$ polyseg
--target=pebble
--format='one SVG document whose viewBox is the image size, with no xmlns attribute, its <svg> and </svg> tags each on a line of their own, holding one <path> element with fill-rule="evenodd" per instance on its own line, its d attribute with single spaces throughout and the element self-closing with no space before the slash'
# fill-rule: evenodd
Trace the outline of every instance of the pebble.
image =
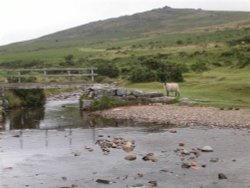
<svg viewBox="0 0 250 188">
<path fill-rule="evenodd" d="M 143 157 L 141 158 L 145 161 L 149 161 L 149 160 L 153 162 L 158 162 L 158 160 L 155 156 L 154 153 L 149 153 L 147 154 Z"/>
<path fill-rule="evenodd" d="M 157 185 L 157 181 L 150 181 L 148 182 L 150 187 L 156 187 Z"/>
<path fill-rule="evenodd" d="M 219 161 L 219 158 L 211 158 L 210 161 L 211 162 L 215 163 Z"/>
<path fill-rule="evenodd" d="M 112 181 L 108 180 L 101 179 L 97 179 L 96 182 L 99 183 L 105 184 L 109 184 L 114 183 Z"/>
<path fill-rule="evenodd" d="M 184 163 L 180 166 L 183 168 L 187 168 L 187 169 L 191 167 L 192 166 L 188 163 Z"/>
<path fill-rule="evenodd" d="M 228 179 L 225 174 L 221 173 L 218 174 L 218 179 L 220 180 L 224 179 Z"/>
<path fill-rule="evenodd" d="M 205 147 L 201 148 L 201 151 L 204 152 L 213 152 L 213 148 L 210 146 L 203 146 Z"/>
<path fill-rule="evenodd" d="M 131 188 L 145 188 L 144 184 L 136 184 L 130 187 Z"/>
<path fill-rule="evenodd" d="M 126 156 L 125 159 L 131 161 L 136 160 L 137 159 L 136 155 L 132 154 L 130 154 Z"/>
</svg>

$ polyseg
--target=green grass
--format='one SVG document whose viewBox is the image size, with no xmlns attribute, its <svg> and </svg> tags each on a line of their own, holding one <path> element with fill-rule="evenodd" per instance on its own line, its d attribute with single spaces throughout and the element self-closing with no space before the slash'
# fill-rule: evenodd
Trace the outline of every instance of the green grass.
<svg viewBox="0 0 250 188">
<path fill-rule="evenodd" d="M 181 83 L 180 84 L 181 98 L 188 98 L 193 100 L 197 100 L 199 104 L 206 106 L 212 106 L 224 108 L 231 107 L 250 108 L 250 75 L 249 77 L 250 67 L 243 70 L 237 70 L 226 68 L 221 68 L 220 70 L 216 70 L 205 72 L 201 74 L 187 74 L 185 78 L 185 82 Z M 135 84 L 127 83 L 122 85 L 130 89 L 139 89 L 145 91 L 152 91 L 165 92 L 163 88 L 162 83 L 156 82 L 150 83 L 139 83 Z"/>
</svg>

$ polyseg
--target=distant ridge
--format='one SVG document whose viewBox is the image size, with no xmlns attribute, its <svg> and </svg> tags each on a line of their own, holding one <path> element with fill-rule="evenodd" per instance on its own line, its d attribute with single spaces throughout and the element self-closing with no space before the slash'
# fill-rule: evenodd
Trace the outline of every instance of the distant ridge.
<svg viewBox="0 0 250 188">
<path fill-rule="evenodd" d="M 117 18 L 113 18 L 101 21 L 97 21 L 48 35 L 32 40 L 1 47 L 0 50 L 10 46 L 12 47 L 27 46 L 39 48 L 67 47 L 73 45 L 85 45 L 95 43 L 100 43 L 111 42 L 115 40 L 126 39 L 130 39 L 148 36 L 158 35 L 170 33 L 187 32 L 197 32 L 211 31 L 221 29 L 229 28 L 250 27 L 250 12 L 228 11 L 207 11 L 200 9 L 177 9 L 166 6 L 165 7 L 131 15 L 129 16 L 122 16 Z"/>
</svg>

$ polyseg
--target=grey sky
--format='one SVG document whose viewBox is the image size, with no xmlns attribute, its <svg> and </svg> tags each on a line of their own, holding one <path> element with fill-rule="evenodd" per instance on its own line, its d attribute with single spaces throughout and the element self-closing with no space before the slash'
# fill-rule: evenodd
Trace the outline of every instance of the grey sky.
<svg viewBox="0 0 250 188">
<path fill-rule="evenodd" d="M 97 20 L 102 20 L 108 18 L 131 14 L 165 6 L 169 6 L 173 8 L 201 8 L 207 10 L 233 10 L 250 11 L 250 0 L 0 0 L 0 45 L 8 44 L 13 42 L 26 40 L 39 37 L 51 33 Z"/>
</svg>

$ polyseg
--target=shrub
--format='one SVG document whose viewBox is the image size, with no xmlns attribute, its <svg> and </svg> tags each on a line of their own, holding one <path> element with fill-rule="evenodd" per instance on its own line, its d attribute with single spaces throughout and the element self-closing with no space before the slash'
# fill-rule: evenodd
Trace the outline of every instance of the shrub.
<svg viewBox="0 0 250 188">
<path fill-rule="evenodd" d="M 202 72 L 208 70 L 207 63 L 203 61 L 199 61 L 191 65 L 191 69 L 195 72 Z"/>
<path fill-rule="evenodd" d="M 250 65 L 250 58 L 243 55 L 239 57 L 239 61 L 238 61 L 237 65 L 239 68 L 243 68 Z"/>
<path fill-rule="evenodd" d="M 109 63 L 107 64 L 101 63 L 103 64 L 98 64 L 96 65 L 97 69 L 97 74 L 104 76 L 107 76 L 111 78 L 114 78 L 119 76 L 120 72 L 119 68 L 113 63 Z"/>
<path fill-rule="evenodd" d="M 156 72 L 145 67 L 139 66 L 138 66 L 134 68 L 133 69 L 130 74 L 129 79 L 132 82 L 149 82 L 157 80 L 157 76 Z"/>
<path fill-rule="evenodd" d="M 12 90 L 13 94 L 19 98 L 21 102 L 21 106 L 31 107 L 42 106 L 45 104 L 46 98 L 44 91 L 45 90 L 39 89 L 28 89 L 30 90 L 22 89 L 15 89 L 17 90 Z"/>
</svg>

